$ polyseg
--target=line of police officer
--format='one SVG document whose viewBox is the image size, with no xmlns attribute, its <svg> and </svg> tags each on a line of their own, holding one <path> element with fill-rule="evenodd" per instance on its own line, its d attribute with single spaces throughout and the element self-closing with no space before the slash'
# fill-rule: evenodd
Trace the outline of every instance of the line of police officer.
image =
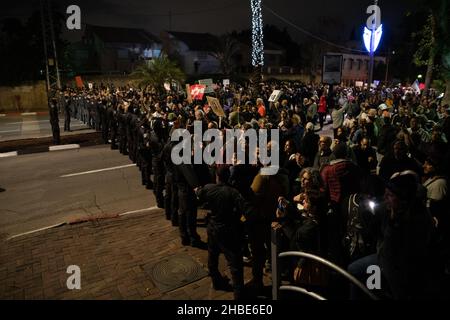
<svg viewBox="0 0 450 320">
<path fill-rule="evenodd" d="M 166 100 L 155 112 L 154 105 L 150 106 L 149 99 L 135 91 L 122 92 L 118 91 L 113 93 L 103 90 L 99 92 L 76 92 L 69 90 L 64 93 L 63 107 L 66 116 L 69 120 L 68 125 L 65 129 L 70 130 L 70 116 L 78 119 L 92 128 L 102 132 L 102 138 L 105 144 L 111 143 L 111 149 L 118 149 L 121 154 L 128 155 L 129 159 L 138 166 L 141 172 L 142 184 L 148 189 L 153 189 L 158 208 L 165 208 L 166 218 L 171 221 L 173 225 L 179 227 L 182 244 L 206 249 L 206 244 L 202 242 L 196 229 L 197 225 L 197 213 L 196 196 L 193 189 L 210 182 L 208 167 L 201 165 L 174 165 L 171 160 L 171 152 L 174 145 L 169 138 L 170 131 L 175 127 L 179 127 L 178 111 L 170 112 L 172 103 L 170 99 Z"/>
</svg>

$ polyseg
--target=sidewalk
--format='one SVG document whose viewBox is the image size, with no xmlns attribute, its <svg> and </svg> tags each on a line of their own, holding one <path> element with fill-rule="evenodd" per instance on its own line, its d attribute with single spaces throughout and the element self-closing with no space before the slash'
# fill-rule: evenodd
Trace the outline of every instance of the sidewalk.
<svg viewBox="0 0 450 320">
<path fill-rule="evenodd" d="M 0 141 L 0 153 L 4 153 L 17 151 L 20 154 L 24 154 L 49 151 L 49 146 L 54 146 L 52 135 L 44 135 L 42 136 L 36 136 L 32 138 L 27 138 L 15 140 Z M 61 145 L 74 144 L 78 144 L 82 147 L 103 144 L 101 133 L 91 129 L 86 129 L 84 130 L 80 130 L 68 132 L 61 132 Z"/>
<path fill-rule="evenodd" d="M 186 254 L 202 265 L 203 269 L 207 270 L 207 251 L 187 246 L 182 246 L 177 228 L 167 221 L 163 210 L 159 209 L 149 212 L 109 219 L 85 222 L 63 226 L 8 240 L 0 239 L 0 299 L 159 299 L 182 300 L 226 300 L 234 298 L 232 292 L 216 291 L 212 288 L 210 278 L 206 277 L 185 286 L 163 294 L 152 281 L 147 271 L 151 265 L 174 254 Z M 81 270 L 81 290 L 67 290 L 66 283 L 69 276 L 66 272 L 69 265 L 78 265 Z M 220 258 L 220 268 L 223 273 L 227 268 L 223 254 Z M 206 228 L 197 227 L 203 241 L 206 241 Z M 245 266 L 245 281 L 251 280 L 251 269 Z M 265 284 L 270 285 L 270 278 L 265 276 Z M 199 211 L 199 219 L 203 216 Z M 230 274 L 226 271 L 229 278 Z"/>
</svg>

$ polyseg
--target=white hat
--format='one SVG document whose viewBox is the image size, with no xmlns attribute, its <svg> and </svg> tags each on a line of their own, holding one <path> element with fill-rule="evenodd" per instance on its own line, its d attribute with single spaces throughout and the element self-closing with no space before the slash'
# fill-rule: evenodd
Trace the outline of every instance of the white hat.
<svg viewBox="0 0 450 320">
<path fill-rule="evenodd" d="M 384 104 L 380 104 L 378 108 L 382 110 L 383 111 L 388 109 L 388 106 L 387 105 L 383 103 Z"/>
</svg>

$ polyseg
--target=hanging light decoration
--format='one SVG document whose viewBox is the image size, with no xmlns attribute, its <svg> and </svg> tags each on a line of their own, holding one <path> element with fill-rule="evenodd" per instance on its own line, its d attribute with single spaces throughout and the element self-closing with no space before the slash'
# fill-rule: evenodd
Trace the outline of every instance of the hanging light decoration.
<svg viewBox="0 0 450 320">
<path fill-rule="evenodd" d="M 255 67 L 264 65 L 264 59 L 263 36 L 263 26 L 262 19 L 261 0 L 250 0 L 251 4 L 252 18 L 252 65 Z"/>
</svg>

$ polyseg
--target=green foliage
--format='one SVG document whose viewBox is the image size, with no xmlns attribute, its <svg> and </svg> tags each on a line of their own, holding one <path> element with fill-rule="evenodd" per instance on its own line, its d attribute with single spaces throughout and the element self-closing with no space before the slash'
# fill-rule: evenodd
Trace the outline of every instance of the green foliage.
<svg viewBox="0 0 450 320">
<path fill-rule="evenodd" d="M 148 63 L 137 68 L 132 74 L 140 78 L 139 85 L 144 86 L 151 86 L 155 88 L 161 92 L 163 92 L 164 88 L 164 83 L 166 82 L 170 83 L 175 82 L 178 84 L 183 84 L 185 77 L 185 75 L 181 69 L 172 61 L 166 56 L 162 55 L 161 57 L 150 60 Z"/>
<path fill-rule="evenodd" d="M 445 88 L 446 86 L 444 81 L 442 80 L 433 80 L 431 87 L 435 89 L 439 92 L 445 92 Z"/>
<path fill-rule="evenodd" d="M 433 19 L 434 19 L 432 14 L 430 14 L 427 19 L 426 23 L 424 24 L 422 29 L 418 32 L 412 34 L 412 38 L 418 43 L 417 47 L 417 51 L 413 54 L 413 61 L 416 66 L 427 66 L 431 55 L 435 56 L 436 52 L 436 45 L 434 36 Z"/>
</svg>

